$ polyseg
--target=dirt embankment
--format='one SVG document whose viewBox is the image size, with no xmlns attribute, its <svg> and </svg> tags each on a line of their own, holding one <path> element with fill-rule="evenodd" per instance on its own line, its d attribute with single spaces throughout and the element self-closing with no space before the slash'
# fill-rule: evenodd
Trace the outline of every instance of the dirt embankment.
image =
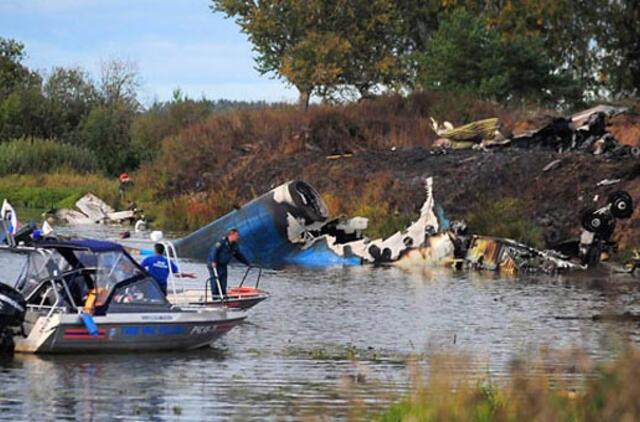
<svg viewBox="0 0 640 422">
<path fill-rule="evenodd" d="M 623 249 L 640 245 L 640 160 L 631 159 L 612 160 L 580 153 L 558 153 L 542 150 L 505 149 L 492 152 L 458 151 L 443 155 L 434 155 L 426 148 L 412 148 L 395 151 L 358 153 L 349 158 L 331 160 L 312 154 L 303 154 L 281 165 L 268 166 L 258 171 L 250 180 L 243 180 L 240 197 L 249 197 L 255 192 L 263 192 L 280 183 L 293 178 L 303 179 L 314 185 L 326 197 L 331 198 L 338 204 L 348 204 L 367 196 L 373 185 L 377 185 L 390 205 L 389 211 L 396 214 L 416 214 L 424 199 L 423 180 L 427 175 L 435 178 L 435 197 L 450 219 L 465 218 L 470 210 L 480 205 L 507 198 L 519 198 L 522 215 L 543 229 L 545 240 L 551 243 L 579 235 L 581 210 L 594 206 L 593 198 L 597 195 L 603 203 L 609 193 L 622 189 L 629 191 L 638 205 L 632 217 L 619 224 L 615 235 Z M 616 185 L 598 187 L 597 183 L 604 179 L 623 179 Z M 560 165 L 548 171 L 542 171 L 548 163 L 560 159 Z M 334 211 L 347 211 L 337 204 Z"/>
<path fill-rule="evenodd" d="M 615 235 L 623 249 L 640 245 L 640 160 L 629 155 L 614 159 L 583 152 L 556 153 L 550 148 L 507 148 L 488 151 L 455 151 L 437 155 L 428 148 L 437 137 L 429 125 L 431 115 L 440 121 L 447 119 L 456 125 L 497 115 L 508 131 L 525 128 L 542 113 L 538 111 L 507 110 L 493 103 L 466 102 L 466 106 L 457 99 L 420 94 L 406 98 L 394 97 L 345 106 L 318 107 L 304 113 L 289 109 L 274 109 L 221 115 L 185 129 L 177 136 L 164 140 L 161 166 L 151 168 L 154 181 L 161 174 L 160 196 L 164 199 L 185 198 L 175 215 L 182 215 L 202 209 L 201 221 L 207 221 L 288 180 L 301 179 L 313 184 L 322 194 L 333 214 L 363 215 L 373 220 L 393 221 L 392 225 L 402 225 L 416 215 L 424 199 L 423 180 L 425 176 L 434 176 L 436 199 L 450 219 L 466 218 L 473 211 L 505 199 L 516 198 L 518 210 L 505 215 L 516 216 L 540 230 L 547 244 L 577 236 L 580 230 L 580 213 L 585 208 L 595 206 L 593 199 L 597 194 L 602 205 L 608 194 L 617 190 L 628 190 L 638 206 L 632 218 L 619 223 Z M 632 114 L 611 118 L 607 129 L 622 144 L 640 146 L 640 116 Z M 597 187 L 602 179 L 622 179 L 618 184 Z M 542 170 L 554 160 L 561 160 L 559 164 L 547 171 Z M 334 159 L 327 158 L 336 153 L 353 155 Z M 215 205 L 217 214 L 206 214 Z"/>
</svg>

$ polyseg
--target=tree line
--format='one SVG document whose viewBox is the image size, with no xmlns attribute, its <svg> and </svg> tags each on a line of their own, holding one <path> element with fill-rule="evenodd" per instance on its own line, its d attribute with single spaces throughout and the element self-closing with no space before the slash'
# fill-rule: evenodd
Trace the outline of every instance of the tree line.
<svg viewBox="0 0 640 422">
<path fill-rule="evenodd" d="M 234 19 L 253 45 L 258 71 L 285 80 L 299 91 L 301 104 L 306 107 L 312 95 L 328 100 L 366 98 L 385 91 L 437 90 L 454 91 L 504 103 L 570 105 L 601 98 L 612 99 L 636 97 L 640 90 L 640 1 L 630 0 L 212 0 L 211 9 Z"/>
<path fill-rule="evenodd" d="M 0 158 L 0 171 L 13 169 L 20 172 L 41 171 L 67 165 L 77 169 L 94 168 L 111 175 L 138 167 L 141 163 L 155 159 L 160 152 L 162 139 L 175 134 L 182 128 L 207 117 L 212 113 L 232 108 L 264 106 L 264 103 L 237 102 L 226 100 L 191 99 L 176 88 L 170 101 L 157 101 L 145 108 L 138 96 L 141 79 L 135 63 L 119 60 L 109 60 L 101 64 L 99 73 L 95 79 L 85 70 L 79 67 L 57 67 L 44 72 L 36 72 L 25 65 L 26 46 L 17 40 L 0 38 L 0 150 L 6 155 L 11 151 L 21 151 L 27 148 L 47 152 L 47 157 L 42 156 L 37 164 L 33 154 Z M 84 166 L 79 166 L 79 161 L 86 161 Z"/>
</svg>

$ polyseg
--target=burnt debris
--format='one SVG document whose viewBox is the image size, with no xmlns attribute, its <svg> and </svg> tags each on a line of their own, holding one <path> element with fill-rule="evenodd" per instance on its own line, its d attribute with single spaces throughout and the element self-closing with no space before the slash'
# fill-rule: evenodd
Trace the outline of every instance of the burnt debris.
<svg viewBox="0 0 640 422">
<path fill-rule="evenodd" d="M 617 157 L 631 156 L 635 158 L 640 158 L 640 148 L 620 144 L 612 134 L 608 132 L 607 127 L 610 118 L 627 112 L 626 108 L 616 107 L 605 105 L 600 105 L 566 117 L 547 115 L 537 116 L 534 121 L 529 122 L 526 129 L 511 133 L 503 127 L 498 118 L 485 119 L 457 127 L 448 122 L 440 124 L 432 118 L 432 128 L 440 138 L 432 145 L 436 150 L 445 151 L 451 149 L 473 149 L 484 150 L 497 147 L 536 148 L 547 148 L 560 152 L 575 151 L 598 155 Z"/>
</svg>

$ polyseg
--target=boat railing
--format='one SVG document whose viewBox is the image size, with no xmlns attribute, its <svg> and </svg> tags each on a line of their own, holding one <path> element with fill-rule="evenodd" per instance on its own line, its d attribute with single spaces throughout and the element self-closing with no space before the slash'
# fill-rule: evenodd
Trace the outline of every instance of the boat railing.
<svg viewBox="0 0 640 422">
<path fill-rule="evenodd" d="M 26 308 L 38 312 L 48 311 L 45 317 L 45 323 L 41 325 L 40 330 L 44 330 L 52 316 L 57 313 L 64 312 L 66 308 L 64 300 L 60 295 L 56 281 L 61 281 L 67 295 L 73 307 L 76 308 L 75 304 L 68 288 L 64 280 L 56 278 L 45 279 L 44 281 L 51 284 L 42 294 L 42 298 L 39 304 L 28 304 Z M 53 305 L 44 305 L 45 302 L 51 293 L 53 293 L 55 298 Z M 26 298 L 27 304 L 37 292 L 41 290 L 41 288 L 39 288 Z"/>
<path fill-rule="evenodd" d="M 251 270 L 256 269 L 256 267 L 248 266 L 238 287 L 242 288 Z M 257 266 L 258 274 L 254 287 L 258 289 L 262 274 L 262 268 Z M 208 300 L 208 292 L 209 280 L 205 280 L 205 286 L 204 301 L 207 302 Z M 220 286 L 219 279 L 216 279 L 218 290 L 220 292 L 222 291 Z M 221 293 L 220 297 L 223 302 L 227 299 Z M 217 278 L 217 272 L 214 268 L 214 272 Z M 213 298 L 213 293 L 212 296 Z"/>
<path fill-rule="evenodd" d="M 177 275 L 182 272 L 181 262 L 174 244 L 168 240 L 135 239 L 135 243 L 150 244 L 161 244 L 164 249 L 164 257 L 169 262 L 175 262 L 176 272 L 173 271 L 173 266 L 168 265 L 169 276 L 167 282 L 167 287 L 173 294 L 173 301 L 175 305 L 185 305 L 190 303 L 190 299 L 187 293 L 187 286 L 183 285 L 180 287 Z M 224 303 L 227 299 L 222 293 L 222 289 L 214 267 L 215 280 L 220 300 Z M 206 278 L 204 284 L 204 297 L 206 303 L 208 301 L 210 278 Z M 251 270 L 257 267 L 248 267 L 243 277 L 239 287 L 243 286 Z M 262 268 L 258 267 L 258 274 L 255 285 L 258 289 L 262 274 Z"/>
<path fill-rule="evenodd" d="M 174 262 L 178 273 L 182 272 L 179 258 L 173 242 L 164 240 L 158 243 L 163 244 L 165 257 L 169 263 Z M 177 297 L 177 290 L 176 283 L 177 274 L 174 273 L 172 265 L 168 265 L 169 275 L 168 283 L 170 284 L 174 295 Z M 184 292 L 184 289 L 181 291 Z"/>
</svg>

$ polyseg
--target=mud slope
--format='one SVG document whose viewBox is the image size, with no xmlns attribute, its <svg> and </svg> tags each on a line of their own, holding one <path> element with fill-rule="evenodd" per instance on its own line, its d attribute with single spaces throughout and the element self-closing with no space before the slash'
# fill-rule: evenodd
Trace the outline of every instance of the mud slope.
<svg viewBox="0 0 640 422">
<path fill-rule="evenodd" d="M 430 175 L 435 177 L 435 198 L 444 208 L 449 218 L 461 218 L 478 203 L 509 197 L 517 197 L 522 201 L 524 210 L 534 223 L 543 226 L 546 239 L 562 239 L 579 235 L 579 213 L 586 207 L 593 205 L 592 199 L 596 194 L 602 199 L 615 190 L 624 189 L 631 193 L 636 203 L 640 202 L 640 160 L 629 158 L 615 160 L 579 153 L 558 153 L 542 150 L 525 150 L 513 148 L 491 152 L 462 151 L 441 155 L 434 155 L 424 147 L 393 151 L 356 153 L 352 156 L 333 160 L 311 153 L 298 155 L 295 160 L 266 163 L 253 170 L 250 180 L 242 180 L 240 194 L 241 199 L 248 199 L 256 192 L 262 192 L 291 178 L 301 178 L 310 182 L 324 194 L 333 196 L 338 203 L 347 203 L 365 194 L 372 184 L 381 183 L 394 213 L 416 212 L 423 199 L 422 178 Z M 618 226 L 615 237 L 620 240 L 622 249 L 640 245 L 640 206 L 631 218 Z M 599 180 L 619 178 L 623 180 L 614 186 L 596 187 Z M 546 165 L 560 158 L 561 164 L 548 171 L 543 171 Z M 240 173 L 235 180 L 242 179 Z"/>
</svg>

